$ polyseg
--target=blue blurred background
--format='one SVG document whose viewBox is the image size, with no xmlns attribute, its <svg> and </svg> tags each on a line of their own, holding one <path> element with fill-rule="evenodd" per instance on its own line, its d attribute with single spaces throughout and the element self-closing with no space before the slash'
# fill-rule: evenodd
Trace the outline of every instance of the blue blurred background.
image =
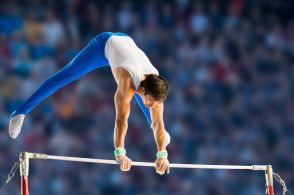
<svg viewBox="0 0 294 195">
<path fill-rule="evenodd" d="M 7 174 L 21 151 L 39 152 L 58 155 L 113 159 L 113 133 L 115 113 L 113 99 L 116 85 L 109 68 L 94 71 L 79 80 L 60 90 L 45 101 L 26 117 L 22 132 L 16 140 L 9 139 L 8 126 L 11 113 L 35 91 L 42 82 L 72 59 L 77 53 L 95 35 L 104 31 L 122 31 L 132 36 L 138 45 L 149 57 L 151 61 L 170 82 L 170 94 L 166 102 L 164 118 L 166 128 L 170 133 L 172 138 L 168 149 L 171 162 L 182 163 L 227 164 L 272 164 L 275 171 L 279 172 L 293 192 L 294 180 L 294 157 L 293 153 L 294 139 L 294 38 L 293 1 L 265 0 L 261 1 L 247 0 L 237 0 L 193 1 L 185 0 L 163 1 L 125 1 L 115 0 L 101 1 L 65 0 L 54 1 L 36 0 L 1 0 L 0 5 L 0 184 L 4 183 Z M 138 194 L 142 195 L 157 194 L 253 195 L 264 194 L 265 179 L 263 172 L 210 170 L 172 170 L 170 175 L 158 176 L 153 168 L 132 167 L 130 172 L 122 173 L 118 166 L 36 160 L 32 160 L 30 166 L 30 180 L 29 187 L 32 195 L 97 194 Z M 135 161 L 155 161 L 156 147 L 151 129 L 136 103 L 132 101 L 132 107 L 126 143 L 126 147 L 129 157 Z M 17 175 L 2 193 L 10 195 L 20 194 L 20 179 Z M 276 191 L 282 188 L 275 182 Z"/>
</svg>

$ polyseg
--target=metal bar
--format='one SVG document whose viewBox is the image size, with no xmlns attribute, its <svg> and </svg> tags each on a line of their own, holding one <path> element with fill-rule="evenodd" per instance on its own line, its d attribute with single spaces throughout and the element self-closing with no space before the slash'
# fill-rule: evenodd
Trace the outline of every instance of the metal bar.
<svg viewBox="0 0 294 195">
<path fill-rule="evenodd" d="M 169 167 L 172 168 L 182 168 L 203 169 L 221 169 L 242 170 L 267 170 L 267 165 L 252 165 L 248 166 L 240 165 L 215 165 L 195 164 L 175 164 L 171 163 Z M 68 161 L 81 162 L 96 163 L 103 164 L 115 164 L 115 165 L 119 164 L 117 161 L 113 160 L 100 159 L 86 158 L 75 157 L 59 156 L 51 155 L 36 153 L 28 153 L 29 158 L 33 159 L 37 159 L 58 160 Z M 155 163 L 145 162 L 132 162 L 132 165 L 135 166 L 156 167 Z"/>
</svg>

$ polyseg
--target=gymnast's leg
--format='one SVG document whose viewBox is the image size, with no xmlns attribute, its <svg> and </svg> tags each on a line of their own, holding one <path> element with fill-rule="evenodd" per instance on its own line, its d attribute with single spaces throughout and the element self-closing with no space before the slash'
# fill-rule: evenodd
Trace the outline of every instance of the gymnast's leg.
<svg viewBox="0 0 294 195">
<path fill-rule="evenodd" d="M 144 114 L 150 126 L 151 126 L 152 122 L 152 121 L 149 108 L 145 106 L 140 96 L 140 94 L 139 96 L 136 92 L 134 96 L 137 102 Z M 170 142 L 170 136 L 168 132 L 166 130 L 165 137 L 165 145 L 167 146 Z"/>
<path fill-rule="evenodd" d="M 99 45 L 99 35 L 98 35 L 92 39 L 87 46 L 78 53 L 72 61 L 71 61 L 64 67 L 53 75 L 47 80 L 34 92 L 32 96 L 27 99 L 17 110 L 12 113 L 12 119 L 10 120 L 9 129 L 10 136 L 13 138 L 17 137 L 20 131 L 25 115 L 28 114 L 45 99 L 52 94 L 61 88 L 70 83 L 76 80 L 84 75 L 89 72 L 93 70 L 101 67 L 108 66 L 108 62 L 104 55 L 104 50 L 101 50 L 101 45 Z"/>
</svg>

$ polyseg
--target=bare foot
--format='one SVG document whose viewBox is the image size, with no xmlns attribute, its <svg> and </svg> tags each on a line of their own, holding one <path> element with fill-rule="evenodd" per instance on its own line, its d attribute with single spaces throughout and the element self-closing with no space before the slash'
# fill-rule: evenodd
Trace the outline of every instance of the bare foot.
<svg viewBox="0 0 294 195">
<path fill-rule="evenodd" d="M 10 119 L 9 128 L 9 133 L 11 138 L 15 139 L 19 134 L 21 130 L 21 126 L 22 127 L 25 116 L 24 114 L 19 114 Z"/>
</svg>

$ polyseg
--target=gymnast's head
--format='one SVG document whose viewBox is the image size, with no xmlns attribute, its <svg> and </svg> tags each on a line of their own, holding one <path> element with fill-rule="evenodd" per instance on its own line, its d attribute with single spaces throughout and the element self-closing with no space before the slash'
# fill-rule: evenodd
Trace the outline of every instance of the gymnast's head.
<svg viewBox="0 0 294 195">
<path fill-rule="evenodd" d="M 142 94 L 142 99 L 145 106 L 149 107 L 153 107 L 165 101 L 166 98 L 168 94 L 168 90 L 169 88 L 167 79 L 161 76 L 154 74 L 148 74 L 145 79 L 140 82 L 139 88 L 141 88 L 143 93 Z"/>
</svg>

